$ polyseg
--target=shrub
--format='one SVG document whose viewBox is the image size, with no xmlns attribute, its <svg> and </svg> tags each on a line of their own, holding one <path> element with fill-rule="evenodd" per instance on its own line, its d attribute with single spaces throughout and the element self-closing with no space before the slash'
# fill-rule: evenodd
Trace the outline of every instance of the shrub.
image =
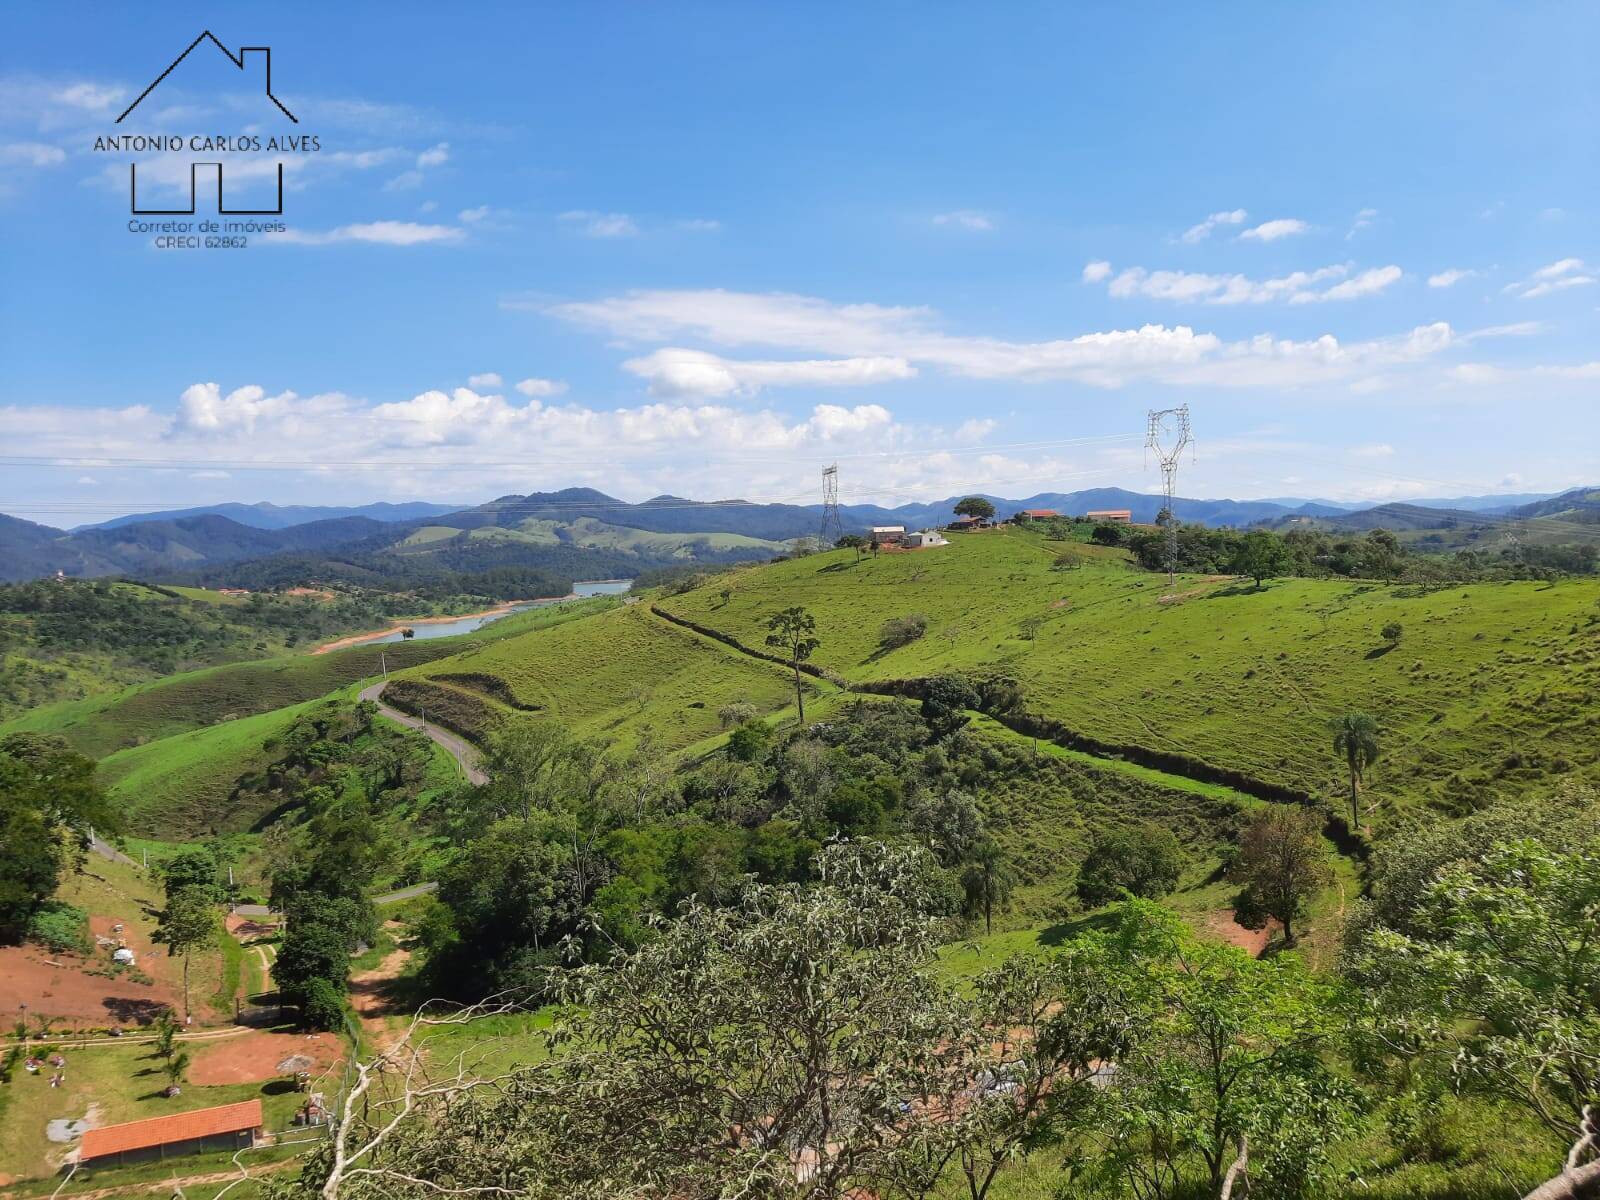
<svg viewBox="0 0 1600 1200">
<path fill-rule="evenodd" d="M 318 977 L 312 979 L 305 988 L 302 1009 L 302 1020 L 307 1027 L 322 1030 L 338 1030 L 341 1026 L 344 1014 L 343 997 L 335 985 L 326 979 Z"/>
<path fill-rule="evenodd" d="M 760 721 L 750 720 L 742 724 L 728 737 L 728 752 L 736 759 L 743 762 L 754 762 L 761 758 L 765 752 L 772 732 Z"/>
<path fill-rule="evenodd" d="M 1403 632 L 1403 626 L 1398 622 L 1389 622 L 1383 626 L 1380 632 L 1383 639 L 1392 645 L 1397 644 L 1401 639 Z"/>
<path fill-rule="evenodd" d="M 721 706 L 717 711 L 720 727 L 724 728 L 737 727 L 748 723 L 757 717 L 758 711 L 755 705 L 744 701 L 735 701 Z"/>
<path fill-rule="evenodd" d="M 93 949 L 93 943 L 88 931 L 87 914 L 81 909 L 59 902 L 50 902 L 35 911 L 29 920 L 26 933 L 27 939 L 44 946 L 53 953 L 72 951 L 87 953 Z"/>
<path fill-rule="evenodd" d="M 1080 899 L 1093 907 L 1120 898 L 1124 893 L 1143 898 L 1159 898 L 1172 890 L 1178 882 L 1182 865 L 1182 852 L 1175 834 L 1161 825 L 1147 824 L 1141 827 L 1120 829 L 1098 837 L 1080 869 L 1077 888 Z"/>
<path fill-rule="evenodd" d="M 910 644 L 924 636 L 930 623 L 926 616 L 918 614 L 903 617 L 892 618 L 884 622 L 880 630 L 879 643 L 883 649 L 889 650 Z"/>
</svg>

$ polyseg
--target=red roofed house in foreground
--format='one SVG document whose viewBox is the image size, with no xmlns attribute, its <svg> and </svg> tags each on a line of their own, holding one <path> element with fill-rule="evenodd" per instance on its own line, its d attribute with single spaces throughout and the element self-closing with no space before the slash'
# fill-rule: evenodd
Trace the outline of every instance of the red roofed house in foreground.
<svg viewBox="0 0 1600 1200">
<path fill-rule="evenodd" d="M 77 1158 L 82 1166 L 117 1165 L 149 1161 L 210 1150 L 235 1150 L 251 1146 L 264 1124 L 260 1099 L 252 1100 L 98 1128 L 85 1131 Z"/>
</svg>

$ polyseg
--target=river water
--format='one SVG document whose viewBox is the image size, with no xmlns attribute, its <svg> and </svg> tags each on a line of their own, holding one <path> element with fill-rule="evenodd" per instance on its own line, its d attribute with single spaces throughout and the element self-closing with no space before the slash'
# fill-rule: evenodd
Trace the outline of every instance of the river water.
<svg viewBox="0 0 1600 1200">
<path fill-rule="evenodd" d="M 586 598 L 601 595 L 623 594 L 631 588 L 631 580 L 576 581 L 573 586 L 573 597 L 537 600 L 513 606 L 507 610 L 487 615 L 474 615 L 451 620 L 425 623 L 419 622 L 410 626 L 414 631 L 414 639 L 404 639 L 402 632 L 397 629 L 381 636 L 364 639 L 363 644 L 377 644 L 455 636 L 472 632 L 496 620 L 514 613 L 561 603 L 570 598 Z"/>
</svg>

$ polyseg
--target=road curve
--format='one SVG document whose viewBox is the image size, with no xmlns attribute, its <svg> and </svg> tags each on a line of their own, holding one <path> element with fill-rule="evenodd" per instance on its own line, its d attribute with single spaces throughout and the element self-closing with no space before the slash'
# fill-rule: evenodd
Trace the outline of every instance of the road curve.
<svg viewBox="0 0 1600 1200">
<path fill-rule="evenodd" d="M 386 683 L 380 682 L 363 689 L 359 694 L 359 700 L 374 702 L 381 714 L 391 720 L 410 728 L 419 730 L 454 757 L 464 772 L 468 781 L 477 786 L 487 784 L 489 777 L 478 765 L 480 754 L 477 748 L 460 736 L 383 704 L 380 697 Z"/>
</svg>

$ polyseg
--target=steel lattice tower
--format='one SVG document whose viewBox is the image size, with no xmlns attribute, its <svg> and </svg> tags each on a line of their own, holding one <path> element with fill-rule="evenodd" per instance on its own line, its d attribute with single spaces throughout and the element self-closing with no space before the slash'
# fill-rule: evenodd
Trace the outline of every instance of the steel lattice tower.
<svg viewBox="0 0 1600 1200">
<path fill-rule="evenodd" d="M 818 551 L 828 550 L 843 536 L 842 519 L 839 507 L 838 490 L 838 468 L 836 464 L 823 469 L 823 505 L 818 540 Z"/>
<path fill-rule="evenodd" d="M 1169 592 L 1175 583 L 1175 573 L 1178 554 L 1178 525 L 1173 508 L 1175 497 L 1177 470 L 1182 451 L 1193 444 L 1189 411 L 1186 404 L 1172 409 L 1149 411 L 1148 418 L 1146 449 L 1156 455 L 1163 477 L 1164 506 L 1162 512 L 1166 528 L 1167 556 Z"/>
</svg>

